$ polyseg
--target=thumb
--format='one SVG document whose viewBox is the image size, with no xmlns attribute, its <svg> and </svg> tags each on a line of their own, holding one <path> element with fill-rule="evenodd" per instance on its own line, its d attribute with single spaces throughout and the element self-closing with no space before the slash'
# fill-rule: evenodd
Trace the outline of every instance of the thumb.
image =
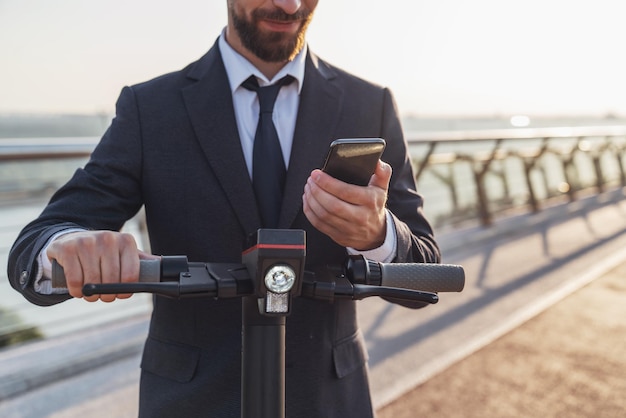
<svg viewBox="0 0 626 418">
<path fill-rule="evenodd" d="M 157 255 L 154 255 L 140 250 L 138 251 L 139 255 L 139 259 L 142 260 L 153 260 L 160 259 L 161 257 Z"/>
<path fill-rule="evenodd" d="M 368 185 L 373 186 L 380 188 L 384 190 L 388 190 L 390 180 L 392 173 L 392 169 L 390 165 L 386 163 L 381 160 L 379 160 L 373 176 L 372 176 Z"/>
</svg>

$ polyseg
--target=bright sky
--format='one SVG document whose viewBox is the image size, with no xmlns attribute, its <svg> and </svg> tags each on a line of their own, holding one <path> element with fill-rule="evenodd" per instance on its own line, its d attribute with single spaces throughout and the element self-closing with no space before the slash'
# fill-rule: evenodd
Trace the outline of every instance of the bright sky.
<svg viewBox="0 0 626 418">
<path fill-rule="evenodd" d="M 524 114 L 539 115 L 604 114 L 611 112 L 626 116 L 626 60 L 623 52 L 626 47 L 626 0 L 320 0 L 308 37 L 310 47 L 323 58 L 365 78 L 392 88 L 402 114 L 463 116 Z M 121 88 L 182 67 L 201 56 L 213 43 L 226 23 L 226 0 L 0 0 L 0 112 L 111 112 Z"/>
</svg>

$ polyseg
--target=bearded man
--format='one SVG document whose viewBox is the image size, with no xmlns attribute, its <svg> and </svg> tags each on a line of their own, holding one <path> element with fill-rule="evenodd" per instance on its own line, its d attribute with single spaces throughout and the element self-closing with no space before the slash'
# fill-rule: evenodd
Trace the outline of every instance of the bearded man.
<svg viewBox="0 0 626 418">
<path fill-rule="evenodd" d="M 248 238 L 260 227 L 305 229 L 307 238 L 306 270 L 317 272 L 320 281 L 327 265 L 341 265 L 347 253 L 359 253 L 381 262 L 439 262 L 440 256 L 432 231 L 422 212 L 422 197 L 416 193 L 413 174 L 395 103 L 388 89 L 363 80 L 325 62 L 307 48 L 305 34 L 318 0 L 228 0 L 228 24 L 210 50 L 202 58 L 181 70 L 123 89 L 116 105 L 116 115 L 85 167 L 55 194 L 42 214 L 22 231 L 11 252 L 8 271 L 12 285 L 34 304 L 51 305 L 73 297 L 110 302 L 130 295 L 82 295 L 83 284 L 138 281 L 139 258 L 149 258 L 129 235 L 117 231 L 144 206 L 152 254 L 186 254 L 190 261 L 239 263 Z M 150 329 L 141 362 L 140 417 L 240 417 L 241 335 L 241 300 L 173 299 L 155 297 Z M 286 325 L 286 416 L 297 418 L 365 418 L 374 416 L 368 385 L 366 349 L 358 326 L 355 301 L 338 300 L 333 303 L 296 298 Z M 346 184 L 319 170 L 332 140 L 342 137 L 383 137 L 388 144 L 367 187 Z M 273 162 L 256 158 L 255 138 L 260 106 L 256 89 L 280 83 L 272 116 L 279 144 L 279 158 Z M 283 178 L 268 182 L 278 190 L 276 200 L 266 208 L 254 183 L 276 164 L 281 166 Z M 50 287 L 50 262 L 54 258 L 65 268 L 69 290 L 60 292 Z"/>
</svg>

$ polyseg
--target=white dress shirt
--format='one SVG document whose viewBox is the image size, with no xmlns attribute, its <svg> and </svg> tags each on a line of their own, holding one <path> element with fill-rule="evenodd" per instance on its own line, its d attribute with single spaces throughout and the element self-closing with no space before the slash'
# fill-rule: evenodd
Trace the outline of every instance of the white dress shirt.
<svg viewBox="0 0 626 418">
<path fill-rule="evenodd" d="M 253 74 L 259 81 L 259 86 L 271 85 L 287 75 L 294 77 L 295 81 L 281 88 L 274 105 L 272 117 L 276 128 L 285 164 L 288 168 L 299 103 L 299 94 L 303 85 L 306 53 L 306 47 L 291 61 L 286 64 L 276 75 L 272 80 L 268 80 L 264 75 L 245 58 L 234 50 L 226 41 L 223 31 L 218 43 L 227 73 L 232 94 L 237 124 L 243 152 L 250 177 L 252 177 L 253 146 L 259 114 L 259 104 L 257 93 L 246 89 L 240 85 Z"/>
</svg>

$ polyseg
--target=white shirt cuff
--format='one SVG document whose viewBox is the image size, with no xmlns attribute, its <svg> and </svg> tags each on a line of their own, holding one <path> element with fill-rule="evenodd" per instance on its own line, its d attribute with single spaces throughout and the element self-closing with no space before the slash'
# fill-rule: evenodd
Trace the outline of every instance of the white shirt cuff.
<svg viewBox="0 0 626 418">
<path fill-rule="evenodd" d="M 37 257 L 38 265 L 37 275 L 36 276 L 33 287 L 36 293 L 47 295 L 54 294 L 67 294 L 68 292 L 67 288 L 52 288 L 51 278 L 52 276 L 52 264 L 47 255 L 47 249 L 54 240 L 63 235 L 73 232 L 85 231 L 83 229 L 77 228 L 73 228 L 61 231 L 51 237 Z"/>
</svg>

